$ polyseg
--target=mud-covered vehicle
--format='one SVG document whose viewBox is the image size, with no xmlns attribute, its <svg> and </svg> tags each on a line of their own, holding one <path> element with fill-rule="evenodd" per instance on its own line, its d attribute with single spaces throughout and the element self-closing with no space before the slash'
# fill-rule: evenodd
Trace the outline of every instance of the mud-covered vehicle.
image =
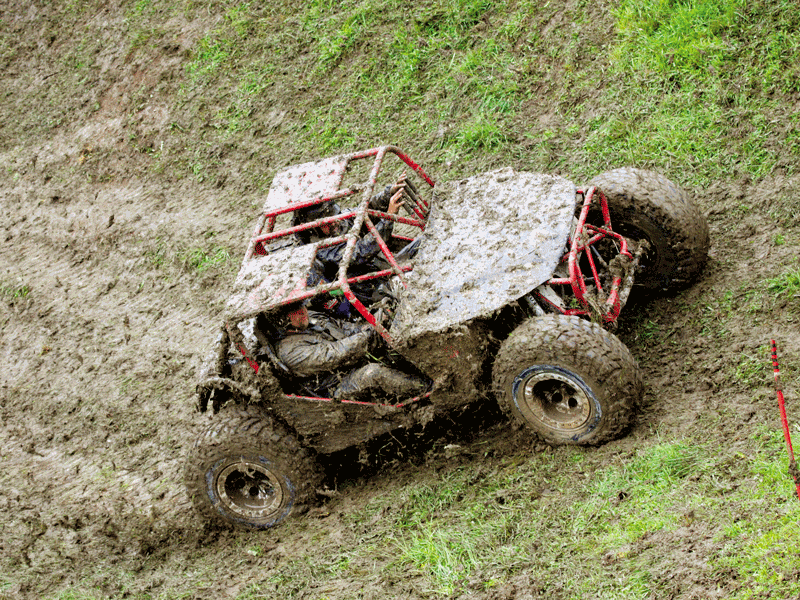
<svg viewBox="0 0 800 600">
<path fill-rule="evenodd" d="M 197 387 L 200 411 L 214 410 L 212 424 L 197 440 L 188 457 L 184 478 L 195 508 L 208 520 L 251 528 L 272 528 L 314 497 L 322 481 L 318 457 L 358 445 L 395 430 L 426 425 L 439 414 L 494 399 L 503 411 L 550 444 L 600 444 L 622 435 L 631 424 L 644 389 L 637 362 L 612 331 L 633 287 L 657 292 L 690 284 L 706 263 L 709 241 L 706 220 L 684 191 L 658 173 L 625 167 L 599 175 L 583 188 L 557 176 L 502 169 L 439 185 L 396 147 L 387 146 L 287 168 L 276 175 L 249 244 L 215 344 Z M 275 315 L 301 300 L 325 306 L 328 300 L 349 302 L 351 320 L 369 323 L 381 337 L 368 358 L 429 378 L 428 390 L 414 397 L 343 401 L 314 393 L 277 357 Z M 404 169 L 408 176 L 402 214 L 376 209 L 372 197 Z M 344 250 L 335 277 L 315 282 L 309 275 L 318 253 L 335 245 Z M 371 234 L 381 254 L 368 271 L 352 268 L 357 244 Z M 337 214 L 304 221 L 296 218 L 298 211 L 333 202 L 346 207 Z M 353 290 L 366 283 L 388 291 L 381 301 L 381 314 Z M 341 224 L 336 235 L 311 241 L 303 233 L 333 223 Z M 383 240 L 375 223 L 394 220 L 391 236 Z"/>
</svg>

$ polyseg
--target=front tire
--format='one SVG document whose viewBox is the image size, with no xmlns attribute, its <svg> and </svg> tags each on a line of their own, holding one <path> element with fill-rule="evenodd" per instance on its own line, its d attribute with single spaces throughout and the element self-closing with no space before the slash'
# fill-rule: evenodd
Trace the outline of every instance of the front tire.
<svg viewBox="0 0 800 600">
<path fill-rule="evenodd" d="M 643 392 L 641 374 L 634 358 L 621 341 L 598 325 L 573 316 L 547 315 L 524 321 L 502 345 L 493 368 L 493 387 L 499 405 L 505 413 L 531 429 L 547 442 L 557 445 L 598 445 L 619 437 L 631 424 Z"/>
<path fill-rule="evenodd" d="M 266 529 L 280 524 L 310 497 L 320 480 L 319 472 L 314 462 L 289 431 L 256 407 L 236 408 L 221 413 L 210 428 L 197 439 L 188 457 L 185 470 L 185 483 L 194 507 L 203 518 L 218 525 L 231 525 L 248 529 Z"/>
<path fill-rule="evenodd" d="M 689 286 L 705 266 L 710 244 L 708 226 L 705 218 L 686 192 L 662 175 L 654 172 L 630 167 L 624 167 L 598 175 L 588 184 L 601 190 L 608 201 L 612 227 L 618 233 L 636 240 L 646 239 L 650 246 L 635 281 L 637 285 L 650 289 L 678 289 Z"/>
</svg>

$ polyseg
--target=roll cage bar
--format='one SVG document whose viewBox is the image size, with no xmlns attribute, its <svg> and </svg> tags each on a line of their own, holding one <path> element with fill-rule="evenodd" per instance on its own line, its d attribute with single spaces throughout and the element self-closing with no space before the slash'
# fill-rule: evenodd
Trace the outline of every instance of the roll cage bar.
<svg viewBox="0 0 800 600">
<path fill-rule="evenodd" d="M 375 318 L 352 291 L 351 284 L 396 275 L 406 287 L 404 274 L 412 269 L 411 265 L 400 265 L 388 245 L 374 225 L 374 219 L 386 219 L 416 228 L 421 233 L 426 227 L 430 206 L 411 178 L 407 178 L 405 207 L 409 208 L 407 216 L 389 214 L 369 207 L 382 168 L 387 155 L 394 155 L 433 189 L 435 183 L 421 167 L 396 146 L 382 146 L 301 166 L 308 168 L 303 176 L 295 179 L 288 175 L 277 187 L 274 183 L 249 243 L 242 265 L 243 270 L 251 260 L 270 253 L 270 245 L 284 238 L 292 239 L 297 233 L 332 223 L 353 220 L 353 224 L 346 233 L 316 242 L 316 250 L 345 243 L 346 247 L 335 280 L 310 287 L 301 286 L 277 302 L 267 302 L 260 308 L 266 311 L 282 305 L 337 291 L 341 292 L 355 309 L 390 343 L 391 337 L 386 329 Z M 348 269 L 363 227 L 373 235 L 390 268 L 353 276 L 348 274 Z M 354 210 L 288 227 L 277 227 L 279 217 L 295 211 L 354 196 L 360 193 L 362 197 Z M 367 180 L 341 188 L 344 177 L 354 161 L 373 159 Z M 392 239 L 408 243 L 414 238 L 392 234 Z M 316 189 L 312 186 L 321 183 Z"/>
<path fill-rule="evenodd" d="M 568 250 L 561 260 L 561 265 L 566 265 L 567 277 L 553 277 L 544 285 L 566 287 L 571 291 L 577 306 L 567 307 L 552 302 L 538 288 L 532 293 L 539 302 L 562 314 L 590 317 L 597 316 L 605 325 L 615 325 L 621 311 L 626 303 L 633 285 L 636 268 L 650 245 L 644 240 L 632 241 L 613 230 L 607 199 L 601 190 L 593 186 L 585 190 L 577 189 L 577 196 L 581 199 L 575 226 L 568 243 Z M 617 250 L 615 257 L 604 258 L 598 248 L 599 244 L 604 241 L 613 243 Z M 589 214 L 594 205 L 599 207 L 603 222 L 598 226 L 588 222 Z M 608 273 L 604 283 L 602 275 Z"/>
<path fill-rule="evenodd" d="M 346 247 L 335 280 L 310 287 L 302 280 L 286 295 L 268 298 L 257 306 L 248 306 L 248 314 L 271 312 L 279 306 L 339 291 L 367 322 L 371 324 L 388 343 L 392 343 L 391 335 L 375 318 L 352 291 L 351 284 L 396 275 L 406 287 L 405 274 L 414 268 L 409 264 L 399 264 L 389 246 L 376 229 L 373 219 L 387 219 L 425 231 L 431 204 L 408 177 L 406 189 L 408 216 L 393 215 L 368 207 L 387 155 L 394 155 L 432 189 L 436 184 L 421 167 L 397 147 L 386 145 L 289 168 L 277 174 L 242 261 L 242 272 L 251 261 L 270 254 L 272 246 L 284 247 L 292 245 L 295 234 L 324 225 L 353 219 L 353 224 L 345 234 L 315 242 L 315 250 L 344 243 Z M 632 288 L 635 269 L 647 247 L 646 242 L 633 242 L 613 230 L 607 200 L 600 189 L 592 187 L 577 191 L 575 224 L 557 272 L 562 272 L 526 296 L 550 312 L 598 318 L 607 325 L 614 325 Z M 348 269 L 363 227 L 373 235 L 390 268 L 358 275 L 349 275 Z M 279 226 L 279 217 L 298 210 L 358 195 L 362 195 L 355 209 L 297 225 Z M 343 178 L 353 162 L 370 159 L 372 163 L 367 180 L 342 188 Z M 617 254 L 611 256 L 598 250 L 599 244 L 608 240 L 614 245 Z M 541 289 L 546 286 L 559 290 L 562 301 L 555 302 Z M 589 216 L 592 209 L 602 214 L 602 223 L 590 223 Z M 236 313 L 226 320 L 230 323 L 246 318 L 247 314 Z M 391 239 L 410 243 L 414 238 L 393 234 Z M 282 238 L 290 243 L 280 245 Z"/>
</svg>

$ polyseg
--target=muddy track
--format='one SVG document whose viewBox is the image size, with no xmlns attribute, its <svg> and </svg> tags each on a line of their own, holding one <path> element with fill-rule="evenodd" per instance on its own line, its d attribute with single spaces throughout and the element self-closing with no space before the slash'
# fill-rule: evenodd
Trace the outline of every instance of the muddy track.
<svg viewBox="0 0 800 600">
<path fill-rule="evenodd" d="M 11 2 L 3 10 L 4 32 L 25 38 L 9 52 L 3 47 L 4 82 L 12 97 L 1 109 L 4 137 L 0 152 L 0 434 L 0 599 L 46 599 L 79 584 L 99 597 L 159 597 L 163 593 L 200 598 L 236 598 L 253 581 L 268 586 L 312 547 L 352 548 L 367 535 L 345 518 L 400 484 L 431 481 L 464 464 L 478 476 L 499 467 L 500 457 L 528 452 L 558 452 L 491 416 L 479 446 L 480 417 L 454 450 L 420 443 L 420 453 L 370 462 L 366 480 L 354 466 L 350 487 L 284 529 L 258 534 L 234 534 L 202 525 L 193 511 L 183 484 L 184 459 L 196 438 L 208 427 L 210 416 L 197 414 L 193 395 L 196 371 L 212 340 L 262 197 L 254 187 L 252 174 L 273 172 L 260 153 L 264 139 L 243 137 L 240 144 L 204 146 L 198 133 L 198 153 L 220 169 L 206 179 L 159 169 L 160 139 L 186 145 L 181 129 L 187 114 L 169 114 L 184 71 L 184 53 L 214 23 L 170 22 L 164 44 L 131 56 L 117 51 L 126 32 L 121 8 L 111 4 L 83 23 L 61 23 L 47 7 Z M 631 308 L 618 333 L 639 363 L 646 389 L 638 421 L 627 437 L 592 454 L 598 468 L 616 463 L 659 431 L 678 437 L 704 427 L 710 438 L 737 451 L 755 427 L 775 421 L 771 383 L 748 390 L 730 379 L 730 367 L 776 336 L 787 365 L 800 359 L 795 319 L 797 298 L 782 298 L 748 313 L 747 290 L 795 264 L 796 243 L 776 244 L 776 235 L 784 233 L 770 213 L 776 199 L 796 194 L 800 180 L 777 171 L 761 180 L 718 181 L 693 192 L 710 224 L 711 256 L 699 282 L 680 294 Z M 699 598 L 728 584 L 713 578 L 702 560 L 721 545 L 710 527 L 698 521 L 680 530 L 643 540 L 636 550 L 654 565 L 652 575 L 679 598 Z M 421 598 L 418 583 L 411 575 L 398 581 L 331 579 L 338 587 L 313 591 L 331 598 Z M 69 79 L 56 56 L 83 33 L 97 44 L 97 65 L 88 81 Z M 496 590 L 478 583 L 463 594 L 471 598 L 557 598 L 522 574 Z M 192 263 L 193 251 L 212 252 L 221 247 L 233 258 L 221 266 L 200 269 Z M 656 346 L 636 327 L 652 319 L 661 329 Z M 339 459 L 358 465 L 360 455 L 332 458 L 330 468 L 348 479 Z M 663 570 L 676 563 L 684 565 L 665 582 Z M 198 127 L 209 132 L 213 125 L 201 114 Z M 719 296 L 719 289 L 736 290 L 730 301 Z M 662 552 L 665 545 L 675 547 L 668 561 Z M 64 122 L 48 131 L 40 122 Z"/>
</svg>

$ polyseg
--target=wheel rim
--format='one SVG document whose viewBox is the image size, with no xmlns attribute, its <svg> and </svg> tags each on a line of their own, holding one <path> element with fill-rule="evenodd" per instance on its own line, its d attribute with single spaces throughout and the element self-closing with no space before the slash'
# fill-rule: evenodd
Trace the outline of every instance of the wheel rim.
<svg viewBox="0 0 800 600">
<path fill-rule="evenodd" d="M 279 477 L 269 469 L 262 464 L 243 459 L 225 466 L 220 472 L 216 480 L 216 492 L 222 504 L 233 513 L 250 520 L 263 520 L 272 516 L 282 508 L 286 497 L 286 493 Z"/>
<path fill-rule="evenodd" d="M 515 378 L 512 388 L 513 399 L 517 407 L 524 417 L 533 422 L 564 435 L 592 431 L 600 419 L 598 402 L 591 390 L 579 377 L 559 367 L 545 366 L 535 366 L 527 369 Z"/>
</svg>

